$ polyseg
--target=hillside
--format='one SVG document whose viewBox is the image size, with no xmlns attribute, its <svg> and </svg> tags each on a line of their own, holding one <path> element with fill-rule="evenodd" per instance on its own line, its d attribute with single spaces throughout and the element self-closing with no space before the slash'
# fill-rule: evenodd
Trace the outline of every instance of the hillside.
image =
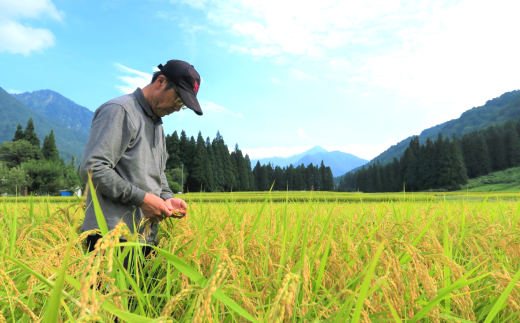
<svg viewBox="0 0 520 323">
<path fill-rule="evenodd" d="M 472 192 L 486 192 L 509 191 L 520 192 L 520 167 L 515 167 L 500 171 L 491 173 L 474 179 L 470 179 L 467 184 L 463 189 Z"/>
<path fill-rule="evenodd" d="M 68 163 L 73 155 L 80 159 L 87 141 L 88 137 L 87 133 L 70 129 L 32 110 L 20 102 L 0 87 L 0 143 L 12 140 L 15 131 L 18 124 L 22 125 L 24 129 L 29 118 L 33 118 L 35 129 L 41 141 L 43 142 L 44 137 L 50 133 L 51 129 L 54 131 L 57 147 L 60 152 L 60 156 Z"/>
<path fill-rule="evenodd" d="M 320 152 L 313 154 L 309 154 L 303 157 L 293 165 L 299 165 L 303 163 L 306 166 L 312 163 L 315 165 L 320 165 L 322 160 L 323 160 L 325 166 L 329 166 L 331 169 L 334 177 L 344 174 L 349 171 L 353 169 L 363 165 L 367 163 L 368 161 L 351 154 L 338 151 L 334 151 L 330 152 L 326 151 L 327 152 Z"/>
<path fill-rule="evenodd" d="M 510 92 L 506 92 L 497 98 L 487 101 L 485 105 L 479 107 L 475 107 L 461 114 L 459 118 L 451 120 L 436 126 L 423 130 L 419 136 L 419 140 L 420 144 L 424 144 L 429 136 L 433 140 L 437 138 L 438 134 L 451 137 L 454 133 L 458 137 L 473 131 L 482 129 L 494 124 L 502 124 L 510 120 L 515 120 L 520 118 L 520 90 Z M 411 136 L 392 146 L 384 152 L 370 161 L 369 165 L 374 164 L 379 160 L 381 164 L 386 164 L 392 161 L 394 157 L 400 158 L 409 145 L 412 136 Z"/>
<path fill-rule="evenodd" d="M 37 113 L 43 115 L 52 120 L 61 124 L 70 129 L 77 130 L 82 132 L 89 133 L 92 120 L 94 113 L 88 109 L 75 103 L 67 98 L 56 92 L 49 90 L 39 90 L 41 91 L 27 92 L 19 94 L 12 94 L 16 99 Z"/>
</svg>

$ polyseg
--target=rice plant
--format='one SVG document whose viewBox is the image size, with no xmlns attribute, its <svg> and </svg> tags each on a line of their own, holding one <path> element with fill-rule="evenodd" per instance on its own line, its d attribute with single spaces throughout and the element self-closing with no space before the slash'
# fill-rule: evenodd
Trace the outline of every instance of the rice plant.
<svg viewBox="0 0 520 323">
<path fill-rule="evenodd" d="M 249 193 L 256 199 L 237 201 L 237 193 L 218 194 L 224 197 L 208 200 L 206 194 L 185 194 L 190 209 L 185 219 L 161 222 L 159 241 L 149 259 L 143 259 L 139 238 L 122 225 L 111 231 L 101 226 L 102 239 L 91 254 L 87 253 L 85 243 L 88 233 L 79 231 L 84 214 L 84 200 L 73 200 L 68 203 L 53 202 L 45 198 L 1 201 L 0 222 L 5 232 L 0 239 L 0 322 L 113 322 L 116 317 L 121 322 L 452 322 L 518 322 L 520 318 L 520 204 L 499 196 L 453 199 L 427 194 L 398 194 L 402 199 L 371 200 L 369 194 L 350 194 L 357 198 L 349 202 L 337 199 L 337 194 L 313 193 L 301 198 L 302 192 Z M 134 272 L 125 271 L 122 261 L 130 251 L 137 266 Z M 119 237 L 125 237 L 128 242 L 120 243 Z"/>
</svg>

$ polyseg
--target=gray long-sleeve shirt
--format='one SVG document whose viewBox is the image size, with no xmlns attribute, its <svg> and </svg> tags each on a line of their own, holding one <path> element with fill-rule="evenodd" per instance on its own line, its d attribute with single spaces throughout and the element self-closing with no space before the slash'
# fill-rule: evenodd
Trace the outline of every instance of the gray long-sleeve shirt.
<svg viewBox="0 0 520 323">
<path fill-rule="evenodd" d="M 168 185 L 164 172 L 166 161 L 168 157 L 161 118 L 154 115 L 146 101 L 141 89 L 137 88 L 134 93 L 122 96 L 111 100 L 102 105 L 96 110 L 92 123 L 88 141 L 81 164 L 80 173 L 83 179 L 88 180 L 89 171 L 109 230 L 113 229 L 122 219 L 133 233 L 141 221 L 145 216 L 139 207 L 142 203 L 147 192 L 160 197 L 165 200 L 174 196 Z M 85 231 L 99 228 L 92 203 L 91 189 L 88 191 L 86 203 L 87 207 L 84 222 L 82 228 Z M 145 238 L 147 243 L 155 243 L 158 229 L 156 224 L 152 224 L 149 235 Z M 143 226 L 138 232 L 143 233 Z"/>
</svg>

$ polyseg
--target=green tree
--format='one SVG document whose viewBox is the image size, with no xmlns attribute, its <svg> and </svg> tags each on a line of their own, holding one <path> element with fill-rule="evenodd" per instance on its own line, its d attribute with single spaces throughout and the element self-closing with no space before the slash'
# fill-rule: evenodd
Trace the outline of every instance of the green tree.
<svg viewBox="0 0 520 323">
<path fill-rule="evenodd" d="M 27 125 L 24 132 L 24 139 L 33 145 L 38 147 L 39 149 L 40 147 L 40 140 L 35 132 L 35 129 L 34 124 L 32 119 L 31 117 L 28 121 Z"/>
<path fill-rule="evenodd" d="M 205 142 L 206 154 L 207 155 L 205 163 L 206 180 L 208 184 L 207 183 L 208 190 L 214 192 L 215 190 L 215 181 L 214 177 L 215 167 L 215 157 L 209 137 L 207 137 Z"/>
<path fill-rule="evenodd" d="M 235 168 L 232 162 L 228 147 L 227 147 L 222 136 L 218 137 L 214 139 L 216 139 L 217 143 L 217 148 L 214 152 L 215 154 L 219 154 L 222 163 L 223 173 L 224 182 L 223 183 L 224 191 L 228 192 L 233 190 L 237 190 L 236 186 L 237 178 L 235 172 Z"/>
<path fill-rule="evenodd" d="M 21 124 L 18 124 L 17 129 L 15 132 L 14 137 L 12 141 L 14 142 L 15 141 L 24 139 L 24 132 L 23 132 Z"/>
<path fill-rule="evenodd" d="M 5 162 L 6 166 L 10 168 L 17 166 L 24 162 L 32 160 L 38 160 L 42 157 L 40 149 L 32 144 L 25 140 L 18 140 L 14 142 L 4 142 L 4 144 L 0 146 L 0 160 Z"/>
<path fill-rule="evenodd" d="M 165 174 L 170 190 L 175 194 L 183 191 L 182 186 L 182 184 L 181 184 L 183 180 L 182 175 L 182 170 L 177 168 L 177 169 L 170 170 L 165 172 Z"/>
<path fill-rule="evenodd" d="M 256 190 L 255 185 L 254 175 L 253 175 L 251 162 L 250 158 L 248 154 L 246 154 L 244 158 L 245 162 L 245 165 L 248 178 L 248 186 L 249 186 L 248 190 L 252 191 Z"/>
<path fill-rule="evenodd" d="M 246 162 L 241 150 L 239 148 L 238 144 L 235 144 L 235 150 L 231 154 L 232 159 L 233 159 L 236 166 L 237 184 L 237 190 L 242 191 L 248 191 L 250 186 L 249 183 L 249 172 L 247 168 Z"/>
<path fill-rule="evenodd" d="M 193 159 L 193 163 L 190 169 L 190 173 L 189 190 L 193 192 L 199 191 L 201 190 L 206 191 L 210 191 L 210 186 L 211 184 L 208 179 L 208 157 L 205 142 L 200 131 L 199 132 L 197 139 L 195 158 Z"/>
<path fill-rule="evenodd" d="M 520 140 L 514 123 L 510 121 L 505 124 L 503 128 L 504 138 L 504 143 L 506 162 L 506 166 L 507 168 L 511 167 L 515 167 L 520 165 Z"/>
<path fill-rule="evenodd" d="M 507 164 L 506 159 L 506 153 L 501 129 L 496 126 L 492 126 L 485 129 L 484 132 L 485 135 L 491 163 L 491 167 L 492 171 L 497 171 L 505 169 Z"/>
<path fill-rule="evenodd" d="M 219 192 L 224 191 L 225 182 L 224 173 L 224 167 L 222 161 L 222 159 L 219 148 L 219 143 L 222 138 L 219 132 L 217 132 L 216 137 L 212 141 L 211 145 L 214 158 L 213 171 L 214 171 L 213 175 L 214 183 L 214 191 Z"/>
<path fill-rule="evenodd" d="M 326 167 L 325 168 L 325 174 L 322 178 L 324 184 L 323 185 L 322 190 L 325 191 L 333 191 L 335 190 L 334 179 L 332 171 L 330 167 L 328 166 Z"/>
<path fill-rule="evenodd" d="M 166 163 L 166 169 L 171 169 L 181 167 L 182 161 L 180 155 L 180 141 L 176 130 L 171 136 L 168 134 L 165 139 L 166 144 L 166 148 L 169 156 Z"/>
<path fill-rule="evenodd" d="M 452 180 L 453 178 L 453 183 L 451 189 L 460 189 L 460 185 L 466 184 L 468 179 L 467 172 L 464 162 L 461 149 L 461 144 L 459 139 L 453 135 L 451 146 L 452 169 L 453 173 Z"/>
<path fill-rule="evenodd" d="M 76 193 L 78 192 L 82 185 L 82 184 L 78 175 L 78 173 L 75 169 L 73 164 L 64 167 L 64 188 L 73 192 Z"/>
<path fill-rule="evenodd" d="M 31 185 L 32 181 L 28 173 L 20 166 L 15 166 L 10 169 L 7 173 L 5 177 L 5 184 L 9 193 L 20 195 L 23 195 L 25 188 Z"/>
<path fill-rule="evenodd" d="M 42 150 L 42 154 L 45 160 L 56 161 L 60 160 L 59 155 L 59 151 L 58 151 L 56 146 L 55 137 L 52 129 L 50 133 L 47 137 L 46 135 L 43 143 Z"/>
<path fill-rule="evenodd" d="M 414 137 L 410 143 L 410 145 L 405 151 L 399 162 L 400 168 L 400 178 L 399 182 L 406 187 L 406 190 L 411 191 L 416 191 L 417 189 L 418 177 L 419 163 L 417 154 L 414 148 L 414 140 L 418 137 Z"/>
<path fill-rule="evenodd" d="M 30 177 L 33 181 L 29 188 L 31 192 L 35 192 L 51 194 L 56 194 L 62 185 L 63 179 L 63 165 L 57 161 L 44 161 L 30 160 L 30 161 L 22 163 L 22 168 L 26 170 Z"/>
</svg>

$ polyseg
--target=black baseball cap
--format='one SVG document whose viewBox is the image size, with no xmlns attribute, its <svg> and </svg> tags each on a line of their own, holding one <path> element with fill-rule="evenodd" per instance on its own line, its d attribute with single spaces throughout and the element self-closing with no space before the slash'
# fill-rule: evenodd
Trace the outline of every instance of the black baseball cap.
<svg viewBox="0 0 520 323">
<path fill-rule="evenodd" d="M 203 113 L 196 97 L 200 86 L 200 76 L 193 66 L 184 61 L 178 60 L 169 60 L 163 67 L 162 63 L 158 65 L 159 70 L 171 81 L 174 83 L 176 92 L 179 94 L 184 104 L 198 115 L 202 115 Z"/>
</svg>

